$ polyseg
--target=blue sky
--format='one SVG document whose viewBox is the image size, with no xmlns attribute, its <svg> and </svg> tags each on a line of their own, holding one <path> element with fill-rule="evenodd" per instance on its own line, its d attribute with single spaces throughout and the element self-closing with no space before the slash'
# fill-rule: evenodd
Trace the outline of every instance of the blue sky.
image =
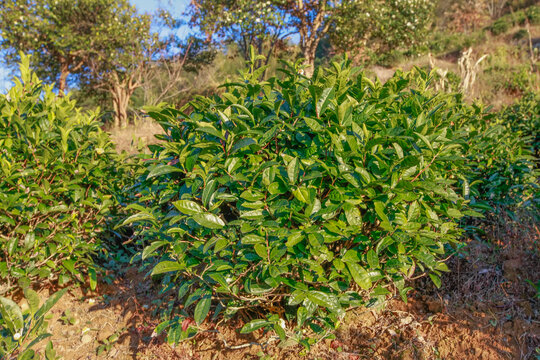
<svg viewBox="0 0 540 360">
<path fill-rule="evenodd" d="M 131 0 L 131 3 L 134 4 L 141 13 L 152 13 L 161 6 L 169 10 L 175 17 L 181 17 L 186 8 L 189 3 L 189 0 Z M 5 93 L 11 86 L 11 81 L 12 75 L 11 71 L 0 64 L 0 93 Z M 179 29 L 180 36 L 188 34 L 189 30 L 188 26 L 185 26 Z"/>
</svg>

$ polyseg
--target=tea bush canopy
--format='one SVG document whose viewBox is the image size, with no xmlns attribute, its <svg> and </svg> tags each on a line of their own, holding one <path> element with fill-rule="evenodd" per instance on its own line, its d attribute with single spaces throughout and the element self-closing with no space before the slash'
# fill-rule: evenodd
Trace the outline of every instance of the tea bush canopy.
<svg viewBox="0 0 540 360">
<path fill-rule="evenodd" d="M 385 84 L 374 83 L 344 64 L 334 63 L 332 67 L 316 72 L 311 79 L 299 75 L 299 68 L 290 64 L 282 70 L 284 77 L 257 82 L 258 71 L 246 72 L 244 81 L 224 85 L 226 93 L 210 98 L 198 98 L 189 105 L 194 109 L 189 115 L 170 107 L 148 112 L 165 129 L 164 143 L 153 148 L 156 153 L 141 181 L 140 202 L 129 207 L 139 211 L 124 221 L 124 225 L 141 223 L 139 234 L 147 246 L 141 254 L 144 260 L 160 259 L 153 269 L 152 275 L 166 274 L 163 280 L 166 289 L 175 289 L 184 305 L 182 312 L 163 323 L 170 328 L 169 341 L 176 342 L 192 333 L 180 327 L 184 318 L 192 317 L 198 325 L 203 322 L 213 308 L 213 318 L 241 313 L 256 318 L 241 330 L 248 332 L 264 327 L 273 329 L 284 339 L 292 330 L 297 341 L 304 341 L 301 330 L 308 326 L 319 335 L 336 326 L 349 307 L 367 304 L 368 299 L 378 300 L 396 289 L 404 300 L 409 289 L 406 280 L 426 271 L 436 285 L 440 285 L 440 274 L 448 269 L 442 260 L 459 246 L 459 220 L 466 215 L 477 215 L 463 195 L 466 184 L 466 129 L 457 125 L 476 114 L 461 101 L 461 95 L 434 95 L 427 89 L 430 75 L 418 69 L 405 73 L 399 72 Z M 265 316 L 254 316 L 260 308 L 267 310 Z M 295 326 L 283 327 L 282 319 Z"/>
<path fill-rule="evenodd" d="M 2 254 L 0 261 L 0 289 L 3 294 L 15 286 L 28 287 L 32 281 L 57 281 L 61 285 L 71 281 L 90 282 L 95 288 L 96 276 L 92 256 L 101 249 L 100 238 L 118 207 L 117 195 L 126 180 L 124 168 L 107 133 L 102 131 L 96 113 L 82 113 L 68 97 L 59 97 L 54 93 L 52 85 L 44 85 L 29 68 L 29 57 L 22 57 L 20 80 L 15 78 L 15 86 L 5 95 L 0 95 L 0 244 Z"/>
</svg>

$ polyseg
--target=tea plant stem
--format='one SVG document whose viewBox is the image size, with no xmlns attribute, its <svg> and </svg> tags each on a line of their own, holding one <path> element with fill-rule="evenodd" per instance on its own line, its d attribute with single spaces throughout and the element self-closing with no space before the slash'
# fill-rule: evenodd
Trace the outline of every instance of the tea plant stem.
<svg viewBox="0 0 540 360">
<path fill-rule="evenodd" d="M 432 159 L 429 164 L 420 171 L 411 181 L 412 182 L 416 181 L 420 175 L 426 171 L 433 163 L 438 156 L 439 154 L 438 152 Z"/>
</svg>

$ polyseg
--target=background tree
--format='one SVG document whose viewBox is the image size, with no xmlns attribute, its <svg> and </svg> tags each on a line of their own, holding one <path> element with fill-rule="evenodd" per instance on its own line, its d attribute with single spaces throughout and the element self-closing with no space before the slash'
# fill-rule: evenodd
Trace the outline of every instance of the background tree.
<svg viewBox="0 0 540 360">
<path fill-rule="evenodd" d="M 306 75 L 311 76 L 314 70 L 316 51 L 320 42 L 327 34 L 336 16 L 340 14 L 340 10 L 343 5 L 343 1 L 337 0 L 274 0 L 274 2 L 280 10 L 287 14 L 288 23 L 300 36 L 299 46 L 306 65 Z"/>
<path fill-rule="evenodd" d="M 150 15 L 139 15 L 134 7 L 126 0 L 0 0 L 0 13 L 4 21 L 0 22 L 1 38 L 0 46 L 6 51 L 5 63 L 8 65 L 17 63 L 20 51 L 32 55 L 32 65 L 40 76 L 49 80 L 56 81 L 56 87 L 62 93 L 66 92 L 69 80 L 78 87 L 90 86 L 107 91 L 112 100 L 116 125 L 127 124 L 127 106 L 132 93 L 141 83 L 142 68 L 159 46 L 157 35 L 150 30 L 151 20 Z"/>
<path fill-rule="evenodd" d="M 32 55 L 32 65 L 41 77 L 56 82 L 56 87 L 62 92 L 66 91 L 69 75 L 82 73 L 96 54 L 96 49 L 109 52 L 129 46 L 141 38 L 147 38 L 150 34 L 142 24 L 149 21 L 145 16 L 136 15 L 134 8 L 125 0 L 114 1 L 110 0 L 0 0 L 0 14 L 3 20 L 0 24 L 1 39 L 0 45 L 6 52 L 5 62 L 8 66 L 19 62 L 19 51 Z M 130 38 L 123 35 L 127 33 L 138 36 Z"/>
<path fill-rule="evenodd" d="M 95 24 L 97 33 L 115 34 L 88 51 L 89 56 L 85 65 L 85 72 L 79 76 L 79 86 L 107 92 L 112 102 L 114 114 L 114 123 L 115 127 L 128 125 L 128 105 L 134 91 L 142 85 L 145 69 L 159 50 L 163 45 L 159 40 L 157 34 L 151 31 L 151 17 L 147 15 L 138 15 L 135 7 L 125 0 L 109 1 L 105 1 L 109 6 L 109 11 L 102 13 L 103 22 Z"/>
<path fill-rule="evenodd" d="M 200 29 L 205 35 L 208 42 L 215 42 L 236 43 L 244 60 L 249 60 L 249 50 L 252 45 L 260 55 L 265 55 L 267 63 L 279 42 L 283 41 L 289 34 L 284 13 L 271 1 L 233 0 L 192 0 L 187 12 L 190 17 L 190 24 Z"/>
<path fill-rule="evenodd" d="M 411 52 L 426 39 L 427 31 L 433 20 L 433 12 L 437 1 L 433 0 L 345 0 L 335 13 L 330 34 L 330 41 L 337 52 L 363 56 L 368 51 L 376 54 L 387 53 L 395 49 L 407 49 Z"/>
<path fill-rule="evenodd" d="M 146 105 L 156 105 L 161 102 L 166 101 L 175 101 L 179 95 L 190 90 L 190 84 L 187 83 L 186 73 L 197 73 L 204 65 L 209 65 L 213 62 L 216 55 L 215 49 L 208 47 L 205 41 L 195 37 L 191 37 L 182 42 L 179 38 L 170 39 L 163 44 L 169 44 L 143 68 L 143 75 L 144 81 L 141 87 L 142 91 L 142 103 Z"/>
<path fill-rule="evenodd" d="M 266 59 L 268 60 L 277 44 L 288 36 L 296 33 L 300 35 L 299 47 L 307 65 L 307 74 L 311 74 L 313 70 L 316 50 L 320 40 L 329 31 L 335 10 L 341 5 L 341 1 L 323 0 L 273 0 L 263 1 L 239 0 L 192 0 L 187 14 L 191 16 L 190 23 L 206 34 L 208 42 L 216 38 L 237 43 L 245 60 L 249 57 L 249 49 L 252 45 L 259 53 L 263 55 L 263 47 L 267 47 Z"/>
</svg>

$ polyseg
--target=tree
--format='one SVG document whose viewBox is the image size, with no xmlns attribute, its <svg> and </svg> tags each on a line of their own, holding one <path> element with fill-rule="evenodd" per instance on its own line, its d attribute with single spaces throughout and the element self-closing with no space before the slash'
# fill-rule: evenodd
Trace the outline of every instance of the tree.
<svg viewBox="0 0 540 360">
<path fill-rule="evenodd" d="M 251 45 L 255 48 L 260 55 L 265 55 L 266 61 L 268 61 L 279 42 L 284 40 L 290 34 L 286 26 L 284 13 L 271 1 L 233 0 L 192 0 L 187 12 L 191 19 L 190 24 L 199 28 L 206 36 L 208 42 L 216 41 L 233 42 L 238 44 L 241 54 L 245 60 L 249 59 Z"/>
<path fill-rule="evenodd" d="M 146 105 L 156 105 L 161 102 L 168 101 L 172 101 L 180 94 L 190 90 L 189 85 L 186 84 L 186 73 L 197 73 L 203 66 L 208 65 L 213 62 L 216 54 L 215 50 L 208 47 L 204 40 L 195 37 L 191 37 L 182 42 L 179 39 L 169 40 L 169 44 L 176 44 L 161 52 L 159 56 L 148 63 L 143 69 L 143 75 L 144 81 L 141 87 L 143 102 Z"/>
<path fill-rule="evenodd" d="M 330 33 L 331 43 L 337 51 L 352 54 L 364 53 L 367 49 L 377 53 L 382 53 L 398 48 L 404 48 L 413 49 L 425 39 L 428 28 L 432 21 L 435 4 L 435 0 L 367 0 L 363 1 L 347 0 L 342 5 L 335 13 Z"/>
<path fill-rule="evenodd" d="M 332 44 L 338 51 L 355 51 L 364 50 L 367 46 L 382 50 L 390 49 L 399 45 L 415 45 L 422 37 L 431 20 L 431 13 L 435 0 L 272 0 L 260 2 L 243 0 L 239 1 L 229 0 L 192 0 L 190 13 L 192 17 L 191 23 L 198 26 L 211 39 L 214 34 L 239 42 L 243 49 L 253 44 L 257 49 L 257 42 L 244 40 L 255 38 L 260 42 L 264 39 L 271 39 L 273 34 L 297 33 L 300 37 L 298 44 L 306 66 L 306 76 L 313 74 L 317 50 L 321 40 L 329 37 Z"/>
<path fill-rule="evenodd" d="M 142 85 L 145 70 L 155 55 L 164 45 L 160 42 L 156 33 L 151 32 L 151 19 L 149 15 L 138 15 L 135 8 L 126 0 L 109 1 L 105 0 L 97 0 L 108 4 L 108 9 L 102 13 L 104 21 L 100 23 L 96 23 L 97 31 L 109 34 L 108 40 L 100 43 L 92 49 L 88 49 L 89 55 L 86 62 L 85 72 L 81 73 L 79 79 L 79 86 L 107 92 L 111 99 L 114 112 L 114 127 L 125 127 L 128 123 L 128 108 L 131 97 L 136 89 Z"/>
<path fill-rule="evenodd" d="M 249 48 L 252 44 L 261 55 L 263 45 L 267 42 L 269 49 L 266 59 L 268 59 L 278 41 L 293 33 L 298 33 L 300 37 L 299 47 L 305 60 L 307 76 L 312 75 L 317 47 L 320 41 L 329 30 L 333 20 L 333 16 L 342 5 L 342 1 L 334 0 L 273 0 L 263 1 L 239 0 L 192 0 L 189 12 L 192 16 L 191 24 L 198 26 L 207 36 L 208 40 L 212 39 L 214 35 L 237 42 L 242 50 L 245 59 L 249 58 Z"/>
<path fill-rule="evenodd" d="M 56 82 L 56 86 L 60 93 L 66 93 L 70 78 L 74 85 L 82 86 L 91 85 L 106 91 L 110 94 L 115 112 L 115 125 L 125 124 L 127 120 L 127 106 L 131 95 L 141 82 L 140 69 L 156 45 L 157 35 L 150 31 L 151 16 L 137 14 L 135 7 L 125 0 L 0 0 L 0 14 L 4 20 L 0 24 L 1 37 L 0 46 L 7 51 L 5 59 L 7 65 L 17 63 L 20 51 L 31 55 L 32 66 L 41 77 Z"/>
<path fill-rule="evenodd" d="M 294 28 L 300 36 L 299 46 L 306 64 L 306 75 L 311 76 L 314 69 L 316 51 L 320 41 L 325 37 L 334 21 L 337 14 L 339 14 L 339 10 L 343 5 L 343 1 L 335 0 L 274 0 L 278 7 L 287 14 L 289 25 Z"/>
</svg>

